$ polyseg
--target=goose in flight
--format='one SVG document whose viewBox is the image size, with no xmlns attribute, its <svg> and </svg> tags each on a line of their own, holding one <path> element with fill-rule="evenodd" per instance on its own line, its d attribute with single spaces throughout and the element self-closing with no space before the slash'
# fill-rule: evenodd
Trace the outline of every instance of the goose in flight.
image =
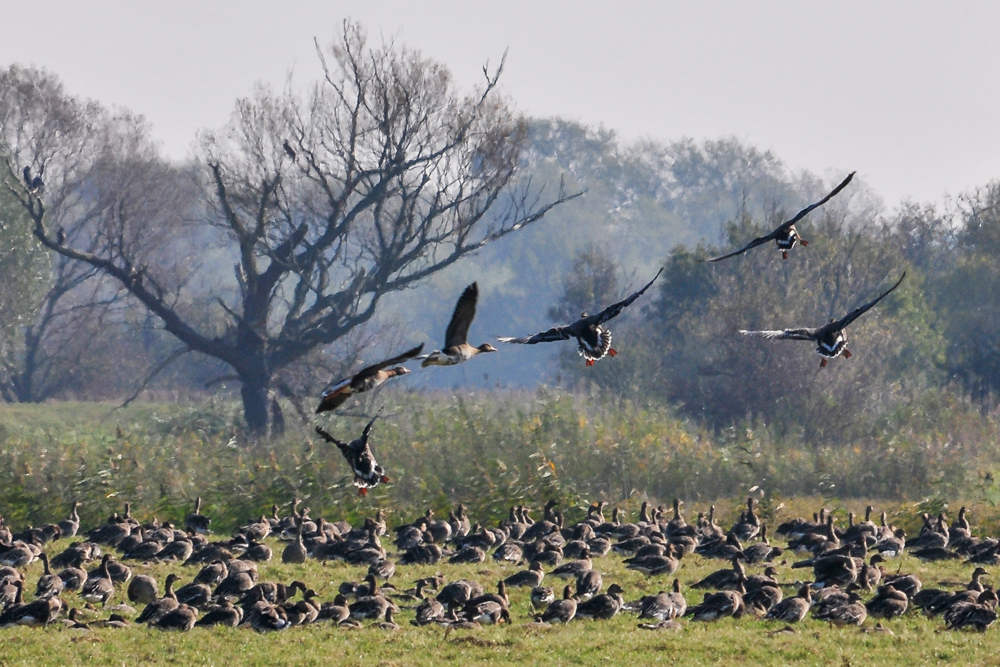
<svg viewBox="0 0 1000 667">
<path fill-rule="evenodd" d="M 753 240 L 743 247 L 737 250 L 721 256 L 703 260 L 709 262 L 715 262 L 745 253 L 749 250 L 770 241 L 774 240 L 784 259 L 788 259 L 788 253 L 798 242 L 807 247 L 808 242 L 800 237 L 794 225 L 804 218 L 808 213 L 824 204 L 843 190 L 852 179 L 856 172 L 851 172 L 840 184 L 820 201 L 810 205 L 800 211 L 792 218 L 784 222 L 768 234 Z"/>
<path fill-rule="evenodd" d="M 612 336 L 610 331 L 601 325 L 616 317 L 648 289 L 663 271 L 662 267 L 651 281 L 627 298 L 608 307 L 595 315 L 589 316 L 585 313 L 575 323 L 553 328 L 535 335 L 517 338 L 511 337 L 498 337 L 499 342 L 521 344 L 533 344 L 566 340 L 576 338 L 579 345 L 578 353 L 586 359 L 586 365 L 590 366 L 607 355 L 616 356 L 617 352 L 611 346 Z"/>
<path fill-rule="evenodd" d="M 368 443 L 370 433 L 375 422 L 379 417 L 381 410 L 365 427 L 361 436 L 349 443 L 345 443 L 333 437 L 319 426 L 315 427 L 316 432 L 328 442 L 336 445 L 347 460 L 354 474 L 353 485 L 359 488 L 359 496 L 365 496 L 370 488 L 377 486 L 380 482 L 388 484 L 390 480 L 383 468 L 375 461 Z"/>
<path fill-rule="evenodd" d="M 423 348 L 422 344 L 399 355 L 364 368 L 357 373 L 333 384 L 321 395 L 321 401 L 316 410 L 316 414 L 328 411 L 334 410 L 344 403 L 350 396 L 373 390 L 391 378 L 411 373 L 404 367 L 400 366 L 390 367 L 418 356 Z"/>
<path fill-rule="evenodd" d="M 475 281 L 464 290 L 457 303 L 450 322 L 446 330 L 445 345 L 442 350 L 437 350 L 426 356 L 421 365 L 425 367 L 432 365 L 447 366 L 459 364 L 470 359 L 480 353 L 498 351 L 491 344 L 485 343 L 475 348 L 468 344 L 468 331 L 476 313 L 476 306 L 478 298 L 478 286 Z"/>
<path fill-rule="evenodd" d="M 825 367 L 830 359 L 835 358 L 843 354 L 845 358 L 850 358 L 851 353 L 847 348 L 847 338 L 845 329 L 848 326 L 898 287 L 906 276 L 905 271 L 896 284 L 873 300 L 855 309 L 839 320 L 832 320 L 826 325 L 816 328 L 755 331 L 739 330 L 741 335 L 772 339 L 784 339 L 814 341 L 817 345 L 817 352 L 823 357 L 820 366 Z"/>
</svg>

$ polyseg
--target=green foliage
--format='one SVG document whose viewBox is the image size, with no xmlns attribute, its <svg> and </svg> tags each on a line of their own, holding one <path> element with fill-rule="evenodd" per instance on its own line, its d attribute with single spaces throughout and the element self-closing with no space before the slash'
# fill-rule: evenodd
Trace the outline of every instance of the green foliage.
<svg viewBox="0 0 1000 667">
<path fill-rule="evenodd" d="M 4 390 L 12 374 L 18 370 L 24 350 L 24 329 L 32 324 L 38 312 L 40 301 L 47 288 L 50 273 L 49 260 L 44 250 L 32 234 L 32 221 L 4 185 L 0 183 L 0 283 L 3 287 L 0 291 L 0 396 L 10 401 L 10 394 Z M 13 187 L 21 187 L 19 177 L 10 171 L 8 159 L 0 159 L 0 179 Z M 5 157 L 0 150 L 0 158 Z"/>
<path fill-rule="evenodd" d="M 1000 437 L 1000 419 L 944 392 L 933 393 L 889 415 L 862 421 L 851 439 L 834 446 L 803 441 L 801 432 L 782 433 L 759 419 L 711 434 L 664 409 L 644 404 L 539 391 L 532 394 L 487 394 L 461 397 L 394 393 L 393 411 L 377 422 L 372 437 L 373 451 L 393 481 L 359 499 L 341 454 L 300 424 L 278 439 L 249 441 L 244 438 L 236 402 L 212 402 L 195 406 L 139 404 L 121 410 L 100 404 L 8 405 L 0 409 L 0 507 L 12 525 L 37 524 L 62 515 L 73 498 L 81 500 L 85 523 L 100 520 L 129 500 L 140 517 L 180 521 L 200 494 L 221 532 L 299 496 L 317 516 L 359 518 L 378 506 L 408 515 L 430 506 L 443 515 L 460 501 L 478 518 L 501 518 L 512 504 L 558 498 L 571 519 L 598 498 L 635 510 L 642 500 L 668 504 L 672 497 L 705 501 L 740 496 L 756 485 L 768 498 L 821 495 L 828 498 L 965 499 L 990 504 L 996 495 L 991 471 L 1000 469 L 1000 455 L 988 444 Z M 357 418 L 333 417 L 324 426 L 343 439 L 356 437 L 364 421 Z"/>
</svg>

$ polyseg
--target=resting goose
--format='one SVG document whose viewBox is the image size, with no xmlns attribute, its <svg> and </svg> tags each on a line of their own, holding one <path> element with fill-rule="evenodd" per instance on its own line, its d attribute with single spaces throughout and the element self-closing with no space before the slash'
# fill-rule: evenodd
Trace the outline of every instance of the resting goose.
<svg viewBox="0 0 1000 667">
<path fill-rule="evenodd" d="M 539 586 L 545 575 L 541 565 L 538 561 L 532 560 L 528 569 L 514 574 L 508 577 L 504 580 L 508 587 L 532 587 Z"/>
<path fill-rule="evenodd" d="M 464 290 L 458 301 L 446 331 L 444 348 L 431 353 L 422 361 L 422 368 L 432 365 L 445 366 L 455 365 L 466 361 L 481 353 L 498 351 L 491 344 L 485 343 L 475 348 L 468 343 L 468 332 L 476 313 L 476 306 L 478 298 L 478 285 L 474 282 Z"/>
<path fill-rule="evenodd" d="M 389 483 L 389 477 L 385 475 L 384 469 L 375 461 L 368 442 L 370 433 L 379 414 L 378 414 L 366 425 L 361 436 L 349 443 L 345 443 L 336 439 L 320 427 L 316 426 L 316 432 L 328 442 L 335 444 L 348 462 L 354 474 L 353 483 L 359 489 L 358 496 L 364 496 L 368 493 L 368 489 L 375 487 L 380 483 Z"/>
<path fill-rule="evenodd" d="M 350 615 L 347 601 L 344 595 L 338 594 L 332 602 L 326 602 L 321 605 L 317 616 L 317 620 L 329 620 L 336 624 L 346 621 Z"/>
<path fill-rule="evenodd" d="M 821 206 L 842 191 L 853 178 L 856 172 L 851 172 L 836 188 L 819 201 L 806 207 L 800 211 L 792 218 L 784 222 L 771 232 L 761 237 L 756 238 L 738 250 L 716 257 L 699 261 L 715 262 L 742 254 L 753 248 L 774 240 L 784 259 L 788 259 L 788 253 L 798 242 L 807 247 L 808 242 L 800 238 L 794 225 L 804 218 L 808 213 Z"/>
<path fill-rule="evenodd" d="M 196 498 L 194 511 L 185 517 L 185 528 L 192 533 L 201 534 L 206 534 L 210 532 L 211 519 L 201 513 L 202 500 L 200 496 Z"/>
<path fill-rule="evenodd" d="M 307 562 L 308 554 L 302 539 L 303 525 L 301 518 L 297 519 L 296 537 L 295 540 L 286 546 L 282 553 L 282 563 L 301 564 Z"/>
<path fill-rule="evenodd" d="M 15 625 L 23 625 L 31 627 L 41 627 L 47 625 L 56 618 L 63 606 L 61 599 L 56 596 L 35 599 L 29 604 L 20 604 L 10 607 L 0 615 L 0 628 Z M 17 586 L 22 586 L 21 582 L 16 582 Z"/>
<path fill-rule="evenodd" d="M 978 601 L 974 603 L 964 603 L 956 605 L 947 611 L 944 617 L 947 629 L 956 629 L 973 628 L 982 633 L 997 620 L 997 613 L 994 607 Z M 987 596 L 984 592 L 980 597 Z"/>
<path fill-rule="evenodd" d="M 705 594 L 703 602 L 687 609 L 684 615 L 691 616 L 693 621 L 714 621 L 731 616 L 741 616 L 744 610 L 744 606 L 740 590 L 725 590 L 710 594 Z"/>
<path fill-rule="evenodd" d="M 816 587 L 836 585 L 844 586 L 856 582 L 858 575 L 857 565 L 852 557 L 844 555 L 830 555 L 804 561 L 800 561 L 792 564 L 792 568 L 812 567 L 815 580 Z"/>
<path fill-rule="evenodd" d="M 135 622 L 152 624 L 159 620 L 162 616 L 178 607 L 179 603 L 177 598 L 172 589 L 174 584 L 179 578 L 175 573 L 169 573 L 165 581 L 165 592 L 163 597 L 159 598 L 146 606 Z"/>
<path fill-rule="evenodd" d="M 550 576 L 566 579 L 573 579 L 577 578 L 583 573 L 592 569 L 593 566 L 590 558 L 589 549 L 584 549 L 581 559 L 565 563 L 556 568 L 550 572 Z"/>
<path fill-rule="evenodd" d="M 586 365 L 590 366 L 607 355 L 614 356 L 618 353 L 611 347 L 612 337 L 611 331 L 601 325 L 616 317 L 648 289 L 663 271 L 662 267 L 651 281 L 627 298 L 608 307 L 595 315 L 589 316 L 585 313 L 577 321 L 567 325 L 556 327 L 534 335 L 517 338 L 513 337 L 498 337 L 499 342 L 519 344 L 533 344 L 576 339 L 578 343 L 578 353 L 586 359 Z"/>
<path fill-rule="evenodd" d="M 860 626 L 867 617 L 867 609 L 860 601 L 860 597 L 854 592 L 848 594 L 846 599 L 829 600 L 827 604 L 813 606 L 813 618 L 829 622 L 837 626 L 854 625 Z"/>
<path fill-rule="evenodd" d="M 536 586 L 531 589 L 530 596 L 531 603 L 535 609 L 541 609 L 548 606 L 555 598 L 553 589 L 549 587 Z"/>
<path fill-rule="evenodd" d="M 444 605 L 436 599 L 428 598 L 422 601 L 416 608 L 416 619 L 410 622 L 415 625 L 421 626 L 440 621 L 444 618 L 446 610 Z"/>
<path fill-rule="evenodd" d="M 584 602 L 578 602 L 574 619 L 601 619 L 605 620 L 613 618 L 623 606 L 624 602 L 622 595 L 623 589 L 617 584 L 612 584 L 608 589 L 607 593 L 594 596 Z"/>
<path fill-rule="evenodd" d="M 868 614 L 874 617 L 879 617 L 887 619 L 891 619 L 902 615 L 906 612 L 908 605 L 908 599 L 905 593 L 898 591 L 891 585 L 878 586 L 878 594 L 865 604 Z"/>
<path fill-rule="evenodd" d="M 114 594 L 114 585 L 109 570 L 110 554 L 104 554 L 97 576 L 90 575 L 83 584 L 80 594 L 82 598 L 88 602 L 95 603 L 100 602 L 103 607 Z"/>
<path fill-rule="evenodd" d="M 682 617 L 686 613 L 687 603 L 681 591 L 679 579 L 674 579 L 671 593 L 661 592 L 654 596 L 648 596 L 641 602 L 639 619 L 652 619 L 660 621 L 666 621 Z"/>
<path fill-rule="evenodd" d="M 57 523 L 60 530 L 60 536 L 63 538 L 70 538 L 75 537 L 79 529 L 80 523 L 80 518 L 77 511 L 81 505 L 78 501 L 74 501 L 68 518 Z"/>
<path fill-rule="evenodd" d="M 804 619 L 810 608 L 811 604 L 811 591 L 809 585 L 804 585 L 799 590 L 796 596 L 792 598 L 785 599 L 772 606 L 764 618 L 768 620 L 775 620 L 787 623 L 797 623 Z"/>
<path fill-rule="evenodd" d="M 130 602 L 137 604 L 141 604 L 148 605 L 157 599 L 158 593 L 156 580 L 151 575 L 138 575 L 132 579 L 127 590 L 127 596 Z"/>
<path fill-rule="evenodd" d="M 563 599 L 551 601 L 541 618 L 542 622 L 551 623 L 555 622 L 568 623 L 575 617 L 577 609 L 577 602 L 572 596 L 572 587 L 568 585 L 564 588 L 563 595 Z"/>
<path fill-rule="evenodd" d="M 198 620 L 195 625 L 201 627 L 208 627 L 219 625 L 234 628 L 238 626 L 242 620 L 243 616 L 243 612 L 241 608 L 234 606 L 231 601 L 227 599 L 223 599 L 220 604 L 211 609 Z"/>
<path fill-rule="evenodd" d="M 740 561 L 742 557 L 737 555 L 732 558 L 732 567 L 728 569 L 718 570 L 708 575 L 701 580 L 691 585 L 692 588 L 699 588 L 717 590 L 735 590 L 745 579 L 745 572 Z"/>
<path fill-rule="evenodd" d="M 64 581 L 58 576 L 50 572 L 49 560 L 46 554 L 42 552 L 39 557 L 43 564 L 44 569 L 43 574 L 39 579 L 36 586 L 36 598 L 41 598 L 57 596 L 64 590 Z"/>
<path fill-rule="evenodd" d="M 576 597 L 582 599 L 588 599 L 599 593 L 603 586 L 603 579 L 601 573 L 595 569 L 591 569 L 580 574 L 576 582 Z"/>
<path fill-rule="evenodd" d="M 197 621 L 198 613 L 196 609 L 190 606 L 184 604 L 180 604 L 175 608 L 170 610 L 158 617 L 155 621 L 149 624 L 163 630 L 175 630 L 183 632 L 190 631 L 194 626 Z"/>
<path fill-rule="evenodd" d="M 815 328 L 752 331 L 746 330 L 739 330 L 741 335 L 778 340 L 799 340 L 812 341 L 817 344 L 817 352 L 823 357 L 820 366 L 825 367 L 830 359 L 835 358 L 843 354 L 845 358 L 849 358 L 851 354 L 847 347 L 846 327 L 874 306 L 899 286 L 905 277 L 905 271 L 897 283 L 873 300 L 855 309 L 839 320 L 831 320 L 828 324 Z"/>
<path fill-rule="evenodd" d="M 760 531 L 760 542 L 744 547 L 743 552 L 744 557 L 747 563 L 752 564 L 768 563 L 773 561 L 776 557 L 781 555 L 784 551 L 779 547 L 774 547 L 768 541 L 766 524 L 761 524 Z"/>
</svg>

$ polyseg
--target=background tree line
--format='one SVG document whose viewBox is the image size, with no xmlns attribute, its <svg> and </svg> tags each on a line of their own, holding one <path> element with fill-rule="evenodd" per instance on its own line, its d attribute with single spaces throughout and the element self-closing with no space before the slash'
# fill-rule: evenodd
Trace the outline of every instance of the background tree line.
<svg viewBox="0 0 1000 667">
<path fill-rule="evenodd" d="M 398 46 L 371 46 L 359 28 L 349 25 L 330 49 L 320 49 L 329 76 L 300 94 L 260 90 L 238 103 L 228 126 L 202 134 L 193 163 L 173 164 L 160 157 L 150 128 L 138 116 L 71 96 L 52 73 L 14 66 L 0 74 L 0 149 L 3 159 L 0 321 L 0 397 L 18 403 L 64 398 L 128 400 L 137 395 L 176 398 L 241 391 L 246 425 L 260 433 L 291 408 L 306 416 L 316 393 L 333 377 L 402 344 L 439 345 L 455 296 L 474 279 L 482 289 L 475 337 L 529 333 L 615 300 L 666 263 L 658 288 L 615 326 L 619 357 L 585 369 L 570 346 L 510 349 L 462 367 L 409 376 L 409 387 L 564 385 L 582 392 L 665 405 L 715 430 L 762 420 L 781 435 L 822 445 L 847 441 L 914 402 L 945 394 L 992 411 L 1000 384 L 998 337 L 1000 186 L 994 183 L 966 193 L 945 210 L 910 202 L 891 212 L 859 181 L 800 226 L 810 244 L 783 263 L 769 247 L 713 266 L 696 260 L 752 238 L 827 190 L 833 180 L 788 170 L 778 157 L 733 140 L 622 143 L 612 132 L 557 119 L 525 119 L 495 90 L 499 70 L 488 70 L 480 91 L 455 91 L 441 66 Z M 850 330 L 857 355 L 821 371 L 809 345 L 741 340 L 737 329 L 818 325 L 869 298 L 905 269 L 909 278 L 894 296 Z M 25 165 L 44 176 L 44 190 L 32 194 L 19 171 Z"/>
</svg>

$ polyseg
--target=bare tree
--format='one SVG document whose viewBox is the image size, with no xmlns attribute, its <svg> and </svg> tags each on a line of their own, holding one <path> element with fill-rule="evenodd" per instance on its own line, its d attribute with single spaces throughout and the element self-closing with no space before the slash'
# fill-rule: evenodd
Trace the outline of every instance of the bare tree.
<svg viewBox="0 0 1000 667">
<path fill-rule="evenodd" d="M 346 23 L 342 39 L 326 52 L 317 47 L 326 75 L 303 99 L 289 91 L 278 95 L 260 89 L 252 99 L 241 100 L 229 125 L 218 133 L 207 133 L 202 140 L 205 181 L 203 228 L 187 231 L 187 238 L 201 239 L 189 261 L 171 261 L 161 249 L 172 245 L 162 236 L 170 231 L 141 216 L 156 212 L 147 197 L 132 203 L 115 183 L 131 183 L 138 164 L 116 144 L 103 150 L 130 171 L 102 189 L 106 204 L 88 225 L 87 245 L 60 241 L 50 220 L 47 197 L 38 193 L 21 196 L 41 243 L 61 255 L 85 263 L 116 279 L 189 349 L 224 361 L 240 380 L 246 424 L 254 434 L 266 432 L 274 374 L 370 320 L 382 295 L 406 288 L 486 245 L 540 219 L 551 208 L 574 197 L 561 191 L 544 201 L 542 190 L 519 178 L 526 126 L 495 89 L 504 63 L 492 71 L 484 67 L 485 85 L 472 96 L 458 95 L 445 68 L 410 50 L 389 45 L 369 47 L 362 29 Z M 216 284 L 214 310 L 184 300 L 184 283 L 229 261 L 234 278 Z M 141 165 L 156 165 L 147 155 Z"/>
</svg>

